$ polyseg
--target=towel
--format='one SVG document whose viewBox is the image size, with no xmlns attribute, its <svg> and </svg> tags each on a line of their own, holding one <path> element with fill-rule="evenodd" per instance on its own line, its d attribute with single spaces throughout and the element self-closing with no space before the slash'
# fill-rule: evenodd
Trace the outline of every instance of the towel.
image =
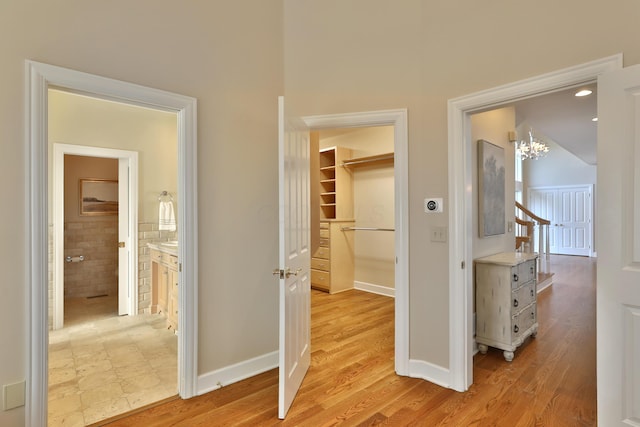
<svg viewBox="0 0 640 427">
<path fill-rule="evenodd" d="M 176 224 L 174 210 L 172 201 L 161 201 L 159 204 L 159 230 L 176 231 Z"/>
</svg>

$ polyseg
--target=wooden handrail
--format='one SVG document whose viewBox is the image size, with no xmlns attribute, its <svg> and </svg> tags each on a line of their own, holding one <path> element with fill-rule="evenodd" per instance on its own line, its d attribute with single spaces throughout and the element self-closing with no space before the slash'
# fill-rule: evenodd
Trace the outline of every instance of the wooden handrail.
<svg viewBox="0 0 640 427">
<path fill-rule="evenodd" d="M 521 210 L 530 217 L 542 225 L 550 225 L 550 221 L 542 218 L 536 215 L 532 212 L 523 206 L 523 205 L 516 201 L 515 203 L 517 208 Z"/>
</svg>

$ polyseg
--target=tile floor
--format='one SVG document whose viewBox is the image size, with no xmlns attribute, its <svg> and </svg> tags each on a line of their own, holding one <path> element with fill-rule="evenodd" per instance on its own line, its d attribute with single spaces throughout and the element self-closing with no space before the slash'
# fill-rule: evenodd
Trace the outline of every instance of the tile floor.
<svg viewBox="0 0 640 427">
<path fill-rule="evenodd" d="M 49 332 L 49 365 L 48 426 L 85 426 L 172 396 L 177 395 L 177 337 L 172 330 L 166 329 L 166 318 L 160 315 L 117 316 L 117 299 L 113 297 L 69 299 L 65 301 L 65 328 Z"/>
</svg>

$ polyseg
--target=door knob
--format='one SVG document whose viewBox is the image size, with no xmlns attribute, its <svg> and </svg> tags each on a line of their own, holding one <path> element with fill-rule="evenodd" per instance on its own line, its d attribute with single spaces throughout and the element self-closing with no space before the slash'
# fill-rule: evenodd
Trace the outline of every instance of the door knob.
<svg viewBox="0 0 640 427">
<path fill-rule="evenodd" d="M 297 269 L 295 272 L 291 271 L 288 267 L 287 270 L 285 272 L 285 276 L 288 278 L 293 275 L 296 276 L 298 276 L 299 273 L 302 272 L 302 268 Z"/>
</svg>

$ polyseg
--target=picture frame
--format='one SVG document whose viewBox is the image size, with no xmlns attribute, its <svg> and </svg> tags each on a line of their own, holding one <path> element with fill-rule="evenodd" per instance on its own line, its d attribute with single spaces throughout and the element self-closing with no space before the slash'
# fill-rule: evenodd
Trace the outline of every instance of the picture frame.
<svg viewBox="0 0 640 427">
<path fill-rule="evenodd" d="M 113 215 L 118 215 L 118 181 L 105 179 L 79 179 L 79 215 L 84 216 Z"/>
<path fill-rule="evenodd" d="M 480 237 L 486 237 L 505 234 L 505 188 L 505 157 L 503 148 L 484 140 L 478 140 L 478 185 L 479 219 L 478 229 Z"/>
</svg>

